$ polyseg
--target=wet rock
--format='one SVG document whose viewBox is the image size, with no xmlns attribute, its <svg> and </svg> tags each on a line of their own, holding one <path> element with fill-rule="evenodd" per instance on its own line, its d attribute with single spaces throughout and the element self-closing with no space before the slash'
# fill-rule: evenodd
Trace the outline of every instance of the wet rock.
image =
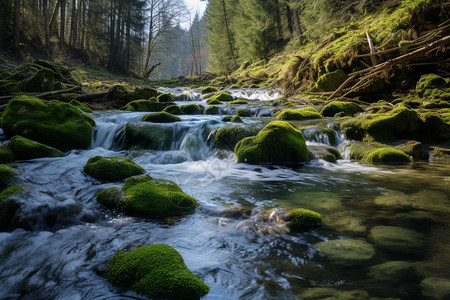
<svg viewBox="0 0 450 300">
<path fill-rule="evenodd" d="M 368 275 L 372 277 L 377 280 L 395 282 L 407 281 L 407 280 L 416 275 L 413 265 L 411 263 L 404 261 L 392 261 L 377 265 L 371 267 Z"/>
<path fill-rule="evenodd" d="M 76 108 L 69 104 L 54 100 L 50 101 L 46 101 L 30 96 L 21 95 L 14 98 L 9 102 L 1 120 L 1 126 L 7 136 L 10 137 L 17 135 L 51 146 L 63 151 L 79 148 L 86 149 L 90 145 L 93 133 L 93 127 L 96 124 L 90 116 L 82 113 Z"/>
<path fill-rule="evenodd" d="M 251 117 L 251 112 L 247 109 L 238 109 L 235 113 L 236 116 L 243 117 Z"/>
<path fill-rule="evenodd" d="M 315 108 L 311 107 L 305 107 L 307 108 L 295 109 L 284 109 L 276 113 L 274 116 L 281 120 L 289 121 L 296 120 L 320 119 L 322 116 Z"/>
<path fill-rule="evenodd" d="M 421 281 L 420 285 L 422 289 L 422 295 L 430 299 L 443 300 L 450 299 L 450 279 L 432 277 L 428 277 Z"/>
<path fill-rule="evenodd" d="M 87 104 L 83 103 L 80 102 L 74 99 L 69 102 L 70 105 L 74 106 L 82 111 L 87 113 L 91 113 L 93 112 L 92 110 Z"/>
<path fill-rule="evenodd" d="M 248 163 L 252 164 L 265 163 L 282 163 L 295 163 L 306 162 L 308 158 L 308 154 L 304 137 L 302 133 L 294 128 L 289 123 L 281 121 L 272 121 L 261 131 L 254 137 L 248 137 L 239 142 L 236 146 L 235 151 L 237 157 L 238 163 Z"/>
<path fill-rule="evenodd" d="M 139 175 L 145 173 L 145 170 L 136 164 L 129 158 L 113 157 L 108 157 L 96 156 L 91 158 L 90 158 L 84 167 L 84 172 L 90 176 L 97 179 L 107 181 L 114 181 L 124 179 L 132 176 Z"/>
<path fill-rule="evenodd" d="M 429 161 L 432 162 L 442 161 L 443 162 L 449 162 L 450 160 L 450 149 L 441 147 L 434 146 L 436 147 L 430 147 L 431 152 L 429 154 Z"/>
<path fill-rule="evenodd" d="M 430 224 L 437 223 L 438 219 L 432 214 L 428 212 L 417 210 L 413 211 L 412 211 L 405 213 L 401 213 L 397 214 L 394 216 L 394 220 L 399 221 L 409 222 L 415 224 Z"/>
<path fill-rule="evenodd" d="M 220 110 L 219 107 L 215 106 L 209 106 L 205 109 L 204 114 L 207 115 L 216 115 L 220 114 Z"/>
<path fill-rule="evenodd" d="M 363 223 L 362 219 L 356 216 L 351 215 L 351 213 L 345 212 L 339 212 L 341 213 L 336 213 L 324 216 L 324 224 L 331 227 L 336 230 L 340 232 L 347 232 L 362 233 L 366 232 L 367 228 L 366 226 L 362 225 Z"/>
<path fill-rule="evenodd" d="M 19 136 L 15 136 L 5 145 L 0 146 L 0 150 L 3 152 L 8 152 L 11 154 L 9 156 L 14 160 L 26 160 L 38 158 L 43 157 L 60 157 L 64 156 L 64 153 L 56 149 L 26 138 Z"/>
<path fill-rule="evenodd" d="M 244 127 L 236 126 L 226 126 L 219 128 L 216 132 L 214 136 L 214 145 L 216 148 L 229 150 L 233 151 L 237 143 L 243 139 L 247 137 L 256 135 L 256 132 L 248 129 Z"/>
<path fill-rule="evenodd" d="M 207 94 L 216 92 L 217 90 L 216 88 L 209 86 L 207 87 L 206 87 L 202 89 L 201 90 L 202 94 Z"/>
<path fill-rule="evenodd" d="M 143 122 L 131 122 L 126 124 L 124 134 L 124 145 L 125 149 L 137 149 L 164 150 L 169 149 L 172 142 L 173 128 L 171 127 L 158 124 L 151 124 Z"/>
<path fill-rule="evenodd" d="M 353 159 L 359 160 L 366 163 L 377 164 L 402 164 L 409 163 L 410 161 L 409 157 L 403 152 L 399 150 L 391 148 L 386 145 L 374 142 L 370 143 L 363 143 L 355 142 L 349 144 L 350 148 L 350 158 Z"/>
<path fill-rule="evenodd" d="M 207 101 L 208 104 L 217 104 L 211 102 L 231 102 L 235 99 L 228 93 L 226 92 L 220 92 L 208 98 Z"/>
<path fill-rule="evenodd" d="M 121 251 L 117 252 L 109 261 L 106 272 L 106 278 L 112 285 L 132 290 L 149 298 L 180 299 L 198 299 L 209 292 L 209 287 L 187 268 L 181 255 L 173 248 L 165 244 L 155 244 L 140 247 L 127 252 Z"/>
<path fill-rule="evenodd" d="M 362 263 L 366 261 L 371 259 L 375 254 L 375 249 L 368 243 L 363 240 L 353 239 L 348 239 L 344 240 L 340 239 L 320 242 L 313 246 L 318 249 L 319 255 L 325 257 L 332 262 L 336 264 L 343 265 L 350 265 Z"/>
<path fill-rule="evenodd" d="M 171 93 L 164 93 L 157 96 L 157 101 L 161 103 L 170 102 L 174 102 L 175 100 L 175 96 Z"/>
<path fill-rule="evenodd" d="M 335 145 L 336 141 L 336 133 L 334 129 L 333 128 L 325 127 L 313 127 L 309 126 L 311 127 L 306 127 L 300 128 L 304 136 L 307 140 L 313 141 L 330 145 Z"/>
<path fill-rule="evenodd" d="M 0 194 L 0 231 L 4 231 L 8 229 L 15 216 L 16 213 L 20 206 L 19 202 L 15 198 L 20 196 L 23 191 L 24 186 L 13 186 L 3 191 Z"/>
<path fill-rule="evenodd" d="M 172 102 L 165 102 L 163 103 L 157 102 L 155 98 L 151 98 L 150 100 L 141 99 L 139 100 L 135 100 L 130 102 L 120 109 L 123 110 L 131 111 L 146 112 L 157 112 L 161 111 L 167 107 L 175 104 Z"/>
<path fill-rule="evenodd" d="M 413 208 L 416 209 L 442 214 L 446 214 L 450 213 L 450 208 L 448 204 L 448 198 L 447 194 L 439 191 L 433 190 L 423 190 L 413 194 L 411 196 L 413 200 Z"/>
<path fill-rule="evenodd" d="M 342 159 L 342 156 L 338 150 L 334 148 L 325 146 L 307 146 L 308 151 L 309 153 L 310 159 L 322 159 L 329 162 L 336 163 L 337 159 Z"/>
<path fill-rule="evenodd" d="M 188 105 L 183 105 L 180 107 L 183 113 L 189 115 L 191 115 L 202 114 L 203 108 L 196 104 L 186 104 Z"/>
<path fill-rule="evenodd" d="M 361 107 L 355 103 L 351 102 L 334 101 L 324 106 L 320 113 L 325 117 L 332 117 L 339 113 L 343 113 L 347 116 L 351 116 L 355 115 L 355 114 L 363 111 Z"/>
<path fill-rule="evenodd" d="M 336 70 L 336 71 L 324 74 L 319 77 L 316 83 L 316 89 L 324 92 L 335 91 L 348 77 L 346 73 L 340 69 Z"/>
<path fill-rule="evenodd" d="M 298 209 L 291 209 L 287 211 L 288 213 L 285 219 L 288 223 L 287 224 L 290 229 L 294 231 L 300 231 L 310 227 L 321 225 L 323 220 L 322 216 L 318 213 L 307 209 L 300 208 Z"/>
<path fill-rule="evenodd" d="M 171 105 L 166 107 L 161 111 L 166 112 L 175 115 L 182 115 L 183 113 L 181 109 L 178 105 Z"/>
<path fill-rule="evenodd" d="M 223 122 L 242 123 L 243 123 L 242 119 L 238 116 L 224 116 L 222 119 Z"/>
<path fill-rule="evenodd" d="M 227 104 L 230 105 L 244 105 L 248 104 L 248 102 L 244 100 L 240 99 L 233 101 Z"/>
<path fill-rule="evenodd" d="M 12 182 L 12 181 L 17 175 L 13 168 L 6 165 L 0 164 L 0 191 L 1 191 L 8 186 L 8 184 Z"/>
<path fill-rule="evenodd" d="M 387 250 L 395 252 L 404 253 L 420 253 L 420 252 L 425 244 L 424 236 L 412 230 L 407 229 L 399 227 L 389 226 L 377 226 L 371 229 L 369 238 L 378 246 Z"/>
<path fill-rule="evenodd" d="M 22 82 L 23 91 L 28 92 L 43 92 L 50 91 L 54 90 L 54 83 L 55 85 L 54 76 L 54 72 L 50 69 L 46 68 L 42 68 L 37 71 L 34 75 L 27 79 Z"/>
<path fill-rule="evenodd" d="M 413 203 L 413 199 L 408 195 L 404 193 L 397 191 L 387 191 L 387 194 L 379 196 L 378 196 L 374 199 L 374 203 L 379 206 L 391 208 L 396 209 L 407 209 L 412 207 Z"/>
<path fill-rule="evenodd" d="M 181 120 L 180 118 L 169 113 L 165 112 L 155 112 L 157 113 L 153 113 L 145 115 L 142 119 L 142 121 L 146 122 L 159 123 L 167 123 L 180 122 Z"/>
</svg>

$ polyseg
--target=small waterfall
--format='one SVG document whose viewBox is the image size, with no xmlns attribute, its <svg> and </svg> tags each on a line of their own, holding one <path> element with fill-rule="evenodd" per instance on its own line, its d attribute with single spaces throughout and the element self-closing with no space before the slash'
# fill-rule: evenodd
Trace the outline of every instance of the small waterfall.
<svg viewBox="0 0 450 300">
<path fill-rule="evenodd" d="M 276 90 L 269 90 L 257 88 L 253 89 L 228 89 L 227 92 L 229 92 L 233 97 L 238 98 L 242 98 L 250 100 L 254 100 L 267 101 L 274 100 L 279 98 L 283 96 L 282 95 L 280 91 Z"/>
<path fill-rule="evenodd" d="M 99 147 L 112 150 L 117 149 L 120 147 L 123 137 L 124 129 L 124 124 L 117 124 L 109 122 L 97 122 L 95 129 L 94 127 L 94 132 L 93 139 L 91 145 L 91 149 Z"/>
</svg>

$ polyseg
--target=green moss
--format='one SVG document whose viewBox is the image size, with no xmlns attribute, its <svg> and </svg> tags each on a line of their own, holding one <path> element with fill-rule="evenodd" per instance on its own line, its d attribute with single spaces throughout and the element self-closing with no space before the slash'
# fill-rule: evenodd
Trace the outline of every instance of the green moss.
<svg viewBox="0 0 450 300">
<path fill-rule="evenodd" d="M 130 122 L 125 125 L 124 136 L 124 145 L 125 149 L 142 149 L 161 150 L 165 150 L 169 149 L 172 142 L 173 128 L 157 124 L 151 124 L 143 122 Z"/>
<path fill-rule="evenodd" d="M 248 104 L 248 102 L 244 100 L 238 99 L 240 100 L 236 100 L 229 103 L 228 105 L 243 105 Z"/>
<path fill-rule="evenodd" d="M 157 113 L 153 113 L 145 115 L 142 119 L 142 121 L 157 123 L 165 123 L 180 122 L 181 120 L 180 118 L 169 113 L 165 112 L 155 112 Z"/>
<path fill-rule="evenodd" d="M 82 113 L 76 108 L 69 104 L 54 100 L 50 101 L 46 101 L 30 96 L 21 95 L 14 98 L 10 101 L 1 119 L 1 126 L 8 137 L 19 135 L 58 149 L 64 151 L 76 148 L 88 148 L 91 142 L 93 131 L 93 127 L 95 123 L 91 117 Z"/>
<path fill-rule="evenodd" d="M 409 141 L 405 144 L 397 145 L 395 148 L 403 152 L 409 156 L 413 158 L 414 161 L 422 160 L 424 157 L 424 153 L 423 148 L 421 143 L 416 141 Z"/>
<path fill-rule="evenodd" d="M 239 126 L 225 126 L 218 129 L 215 134 L 214 139 L 214 146 L 217 148 L 229 150 L 233 151 L 237 143 L 246 137 L 252 136 L 256 135 L 256 132 Z"/>
<path fill-rule="evenodd" d="M 232 96 L 229 93 L 225 92 L 220 92 L 208 98 L 207 102 L 209 104 L 217 104 L 215 103 L 209 103 L 208 101 L 212 101 L 216 100 L 222 102 L 231 102 L 234 100 Z"/>
<path fill-rule="evenodd" d="M 242 119 L 238 116 L 224 116 L 222 119 L 223 122 L 228 122 L 239 123 L 243 123 Z"/>
<path fill-rule="evenodd" d="M 17 211 L 20 207 L 20 204 L 14 198 L 14 196 L 19 195 L 23 190 L 23 186 L 14 186 L 5 190 L 0 193 L 0 231 L 4 231 L 8 229 L 11 223 L 14 218 Z"/>
<path fill-rule="evenodd" d="M 322 118 L 322 116 L 315 108 L 311 107 L 305 107 L 307 108 L 295 109 L 284 109 L 276 113 L 274 116 L 281 120 L 289 121 L 294 120 L 318 119 Z"/>
<path fill-rule="evenodd" d="M 348 78 L 347 74 L 343 71 L 339 69 L 333 72 L 325 74 L 319 77 L 316 83 L 316 89 L 320 91 L 328 92 L 330 91 L 334 91 Z"/>
<path fill-rule="evenodd" d="M 435 147 L 430 147 L 431 152 L 430 153 L 430 161 L 444 161 L 449 162 L 450 160 L 450 149 L 445 148 L 441 147 L 433 146 Z"/>
<path fill-rule="evenodd" d="M 180 107 L 183 113 L 189 115 L 203 114 L 202 113 L 202 108 L 197 104 L 186 104 L 188 105 L 183 105 Z"/>
<path fill-rule="evenodd" d="M 248 163 L 252 164 L 263 163 L 275 163 L 277 164 L 306 162 L 308 159 L 308 152 L 307 152 L 305 140 L 302 133 L 294 128 L 289 123 L 281 121 L 273 121 L 254 137 L 248 137 L 239 142 L 234 149 L 237 157 L 238 163 Z"/>
<path fill-rule="evenodd" d="M 161 111 L 165 112 L 175 115 L 182 115 L 183 113 L 180 107 L 176 105 L 171 105 L 166 107 Z"/>
<path fill-rule="evenodd" d="M 337 113 L 344 112 L 346 116 L 351 116 L 355 115 L 355 114 L 363 111 L 361 107 L 355 103 L 351 102 L 333 101 L 325 106 L 321 111 L 321 114 L 326 117 L 332 117 L 336 115 Z"/>
<path fill-rule="evenodd" d="M 396 164 L 409 163 L 410 161 L 409 157 L 403 152 L 399 150 L 391 148 L 380 148 L 369 153 L 364 159 L 365 162 L 375 164 L 379 163 L 386 164 Z"/>
<path fill-rule="evenodd" d="M 1 145 L 0 148 L 0 164 L 9 163 L 14 161 L 14 157 L 12 152 L 11 151 L 7 146 L 8 145 Z"/>
<path fill-rule="evenodd" d="M 322 224 L 322 217 L 319 213 L 306 209 L 301 208 L 299 209 L 292 209 L 288 211 L 289 213 L 286 219 L 289 222 L 288 225 L 293 231 L 300 231 L 304 229 Z"/>
<path fill-rule="evenodd" d="M 450 100 L 450 84 L 443 78 L 437 75 L 433 74 L 429 74 L 425 75 L 422 75 L 420 79 L 416 85 L 416 91 L 420 98 L 434 98 L 446 100 Z"/>
<path fill-rule="evenodd" d="M 38 158 L 43 157 L 63 157 L 64 153 L 56 149 L 26 138 L 19 136 L 15 136 L 8 142 L 7 146 L 13 154 L 15 160 L 26 160 Z"/>
<path fill-rule="evenodd" d="M 7 71 L 0 71 L 0 80 L 4 80 L 4 79 L 9 77 L 13 75 L 13 74 Z"/>
<path fill-rule="evenodd" d="M 7 96 L 12 94 L 17 93 L 22 91 L 22 84 L 18 82 L 12 81 L 0 81 L 0 96 Z"/>
<path fill-rule="evenodd" d="M 161 103 L 160 103 L 153 99 L 148 100 L 142 99 L 138 100 L 135 100 L 128 103 L 128 104 L 121 108 L 121 110 L 133 111 L 144 112 L 157 112 L 161 111 L 166 107 L 174 105 L 174 103 L 167 102 Z"/>
<path fill-rule="evenodd" d="M 0 191 L 4 189 L 17 175 L 13 168 L 10 167 L 6 165 L 0 164 Z"/>
<path fill-rule="evenodd" d="M 50 69 L 46 68 L 42 68 L 37 71 L 34 75 L 27 79 L 22 82 L 23 91 L 30 92 L 41 92 L 50 91 L 54 90 L 54 72 Z"/>
<path fill-rule="evenodd" d="M 216 99 L 212 99 L 210 98 L 208 99 L 207 99 L 206 103 L 210 105 L 219 105 L 224 103 Z"/>
<path fill-rule="evenodd" d="M 238 109 L 235 113 L 236 116 L 243 117 L 251 117 L 251 112 L 247 109 Z"/>
<path fill-rule="evenodd" d="M 136 88 L 135 91 L 128 93 L 127 97 L 129 101 L 131 101 L 141 99 L 148 99 L 159 96 L 158 95 L 158 93 L 155 89 L 147 87 L 139 87 L 141 88 Z"/>
<path fill-rule="evenodd" d="M 164 94 L 160 94 L 157 98 L 157 101 L 161 103 L 166 102 L 174 102 L 175 100 L 175 96 L 171 93 L 162 93 Z"/>
<path fill-rule="evenodd" d="M 201 89 L 202 94 L 206 94 L 215 92 L 218 90 L 215 88 L 210 86 L 208 87 L 204 87 L 206 88 Z"/>
<path fill-rule="evenodd" d="M 313 159 L 322 159 L 329 162 L 335 163 L 338 159 L 342 159 L 342 156 L 340 152 L 336 149 L 331 147 L 325 146 L 308 146 L 307 148 L 310 154 L 312 160 Z"/>
<path fill-rule="evenodd" d="M 205 115 L 216 115 L 220 114 L 220 110 L 219 107 L 215 106 L 210 106 L 206 108 L 204 112 Z"/>
<path fill-rule="evenodd" d="M 145 170 L 133 162 L 130 158 L 112 157 L 106 157 L 96 156 L 89 159 L 87 163 L 84 167 L 84 172 L 90 176 L 100 180 L 109 181 L 114 181 L 124 179 L 133 176 L 143 174 L 145 173 Z"/>
<path fill-rule="evenodd" d="M 123 200 L 123 194 L 121 190 L 116 187 L 111 187 L 104 190 L 97 194 L 96 198 L 99 203 L 110 209 L 111 209 L 115 210 L 119 212 L 123 212 L 125 209 L 126 205 L 124 201 Z"/>
<path fill-rule="evenodd" d="M 86 104 L 85 103 L 81 103 L 78 101 L 74 99 L 70 101 L 69 104 L 76 107 L 84 112 L 89 113 L 93 113 L 92 109 Z"/>
<path fill-rule="evenodd" d="M 111 259 L 108 264 L 106 272 L 106 278 L 111 284 L 120 287 L 130 289 L 149 298 L 180 299 L 198 299 L 209 292 L 209 287 L 187 268 L 181 255 L 173 248 L 164 244 L 156 244 L 144 246 L 138 248 L 127 252 L 121 251 L 117 252 Z"/>
</svg>

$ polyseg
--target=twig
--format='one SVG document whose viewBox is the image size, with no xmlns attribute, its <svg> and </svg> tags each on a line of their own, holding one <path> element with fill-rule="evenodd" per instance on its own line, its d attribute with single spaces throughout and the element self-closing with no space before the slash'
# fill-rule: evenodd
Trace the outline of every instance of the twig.
<svg viewBox="0 0 450 300">
<path fill-rule="evenodd" d="M 328 99 L 328 101 L 329 101 L 334 98 L 335 95 L 341 92 L 348 83 L 352 81 L 355 77 L 354 75 L 349 77 L 334 91 Z"/>
<path fill-rule="evenodd" d="M 372 63 L 374 66 L 378 64 L 377 61 L 375 54 L 375 51 L 373 43 L 369 33 L 369 30 L 366 30 L 366 36 L 368 41 L 370 52 L 370 56 Z"/>
</svg>

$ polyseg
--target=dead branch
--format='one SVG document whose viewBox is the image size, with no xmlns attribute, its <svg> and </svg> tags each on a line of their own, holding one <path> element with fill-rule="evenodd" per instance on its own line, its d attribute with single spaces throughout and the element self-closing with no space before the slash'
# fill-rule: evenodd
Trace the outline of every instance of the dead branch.
<svg viewBox="0 0 450 300">
<path fill-rule="evenodd" d="M 74 86 L 68 89 L 52 91 L 47 92 L 31 93 L 21 93 L 4 96 L 0 97 L 0 102 L 1 102 L 5 103 L 5 99 L 7 103 L 10 99 L 11 99 L 19 95 L 23 95 L 32 96 L 39 98 L 45 99 L 50 98 L 54 96 L 73 92 L 80 90 L 81 90 L 81 86 Z"/>
</svg>

